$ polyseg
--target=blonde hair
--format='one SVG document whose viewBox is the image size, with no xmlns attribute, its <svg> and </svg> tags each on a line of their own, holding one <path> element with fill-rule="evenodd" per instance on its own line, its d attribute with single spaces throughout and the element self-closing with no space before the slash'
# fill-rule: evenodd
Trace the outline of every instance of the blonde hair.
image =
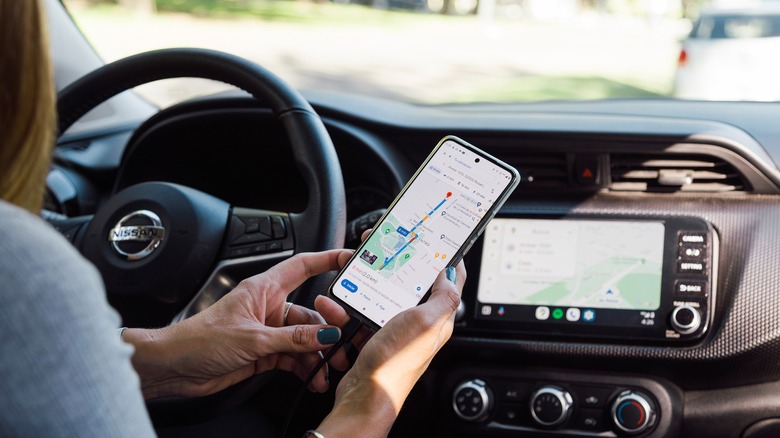
<svg viewBox="0 0 780 438">
<path fill-rule="evenodd" d="M 43 18 L 43 6 L 39 0 L 0 0 L 0 198 L 35 213 L 39 212 L 43 202 L 46 176 L 49 170 L 56 127 L 55 92 L 49 56 L 48 39 Z"/>
</svg>

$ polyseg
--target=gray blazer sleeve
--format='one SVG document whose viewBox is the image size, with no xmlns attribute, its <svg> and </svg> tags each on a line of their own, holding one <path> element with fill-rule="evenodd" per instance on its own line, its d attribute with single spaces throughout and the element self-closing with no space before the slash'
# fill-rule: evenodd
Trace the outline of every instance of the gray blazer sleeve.
<svg viewBox="0 0 780 438">
<path fill-rule="evenodd" d="M 103 284 L 97 271 L 63 238 L 42 220 L 0 200 L 0 329 L 0 437 L 28 436 L 65 437 L 79 436 L 114 437 L 146 437 L 155 435 L 142 397 L 139 379 L 131 365 L 132 347 L 120 341 L 117 330 L 120 322 L 118 314 L 107 304 Z"/>
</svg>

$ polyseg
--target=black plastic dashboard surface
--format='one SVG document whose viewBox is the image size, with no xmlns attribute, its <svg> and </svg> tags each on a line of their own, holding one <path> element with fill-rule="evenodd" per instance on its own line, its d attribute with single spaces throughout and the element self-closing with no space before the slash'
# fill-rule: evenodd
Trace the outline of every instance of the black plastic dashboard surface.
<svg viewBox="0 0 780 438">
<path fill-rule="evenodd" d="M 780 244 L 780 196 L 745 193 L 714 195 L 686 194 L 611 193 L 603 190 L 575 196 L 565 193 L 517 196 L 504 205 L 504 213 L 565 215 L 570 214 L 610 216 L 614 218 L 644 216 L 691 216 L 706 220 L 714 226 L 720 238 L 718 290 L 714 322 L 707 337 L 700 343 L 685 347 L 639 346 L 625 343 L 567 342 L 538 338 L 503 339 L 464 334 L 456 327 L 455 334 L 434 364 L 480 360 L 486 364 L 558 366 L 607 371 L 632 371 L 665 377 L 686 389 L 713 389 L 768 381 L 780 378 Z M 364 179 L 365 168 L 375 165 L 392 181 L 406 173 L 393 168 L 414 168 L 438 139 L 447 134 L 457 134 L 499 156 L 505 152 L 520 151 L 531 141 L 538 149 L 551 144 L 553 150 L 578 153 L 602 137 L 639 147 L 661 137 L 682 139 L 699 134 L 718 135 L 731 142 L 731 149 L 764 169 L 774 178 L 779 174 L 768 154 L 750 133 L 728 123 L 727 117 L 717 122 L 702 120 L 663 118 L 658 115 L 622 117 L 597 113 L 514 114 L 497 106 L 470 114 L 468 105 L 457 111 L 444 108 L 412 108 L 411 113 L 403 113 L 411 106 L 370 102 L 347 109 L 351 101 L 325 103 L 327 96 L 320 96 L 311 102 L 340 136 L 349 131 L 363 136 L 350 135 L 349 157 L 341 157 L 346 178 Z M 360 150 L 369 151 L 373 163 L 360 159 Z M 398 186 L 395 181 L 383 188 L 389 196 Z"/>
<path fill-rule="evenodd" d="M 462 336 L 456 329 L 449 352 L 464 352 L 468 355 L 481 354 L 504 362 L 555 359 L 573 367 L 596 360 L 601 369 L 620 369 L 666 376 L 686 389 L 725 387 L 776 379 L 780 374 L 780 300 L 777 295 L 780 282 L 780 250 L 780 199 L 769 196 L 703 198 L 699 197 L 601 194 L 575 204 L 557 201 L 531 202 L 516 202 L 506 205 L 504 211 L 509 213 L 584 214 L 609 215 L 613 217 L 645 215 L 678 215 L 699 217 L 712 223 L 720 235 L 720 256 L 719 283 L 714 325 L 709 336 L 699 345 L 677 348 L 607 343 L 583 343 L 528 339 L 492 339 L 481 337 Z"/>
</svg>

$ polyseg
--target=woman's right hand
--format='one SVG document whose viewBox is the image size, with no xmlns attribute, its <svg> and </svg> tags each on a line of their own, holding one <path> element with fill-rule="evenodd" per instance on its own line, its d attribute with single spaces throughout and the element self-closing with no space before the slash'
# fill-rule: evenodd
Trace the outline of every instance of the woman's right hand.
<svg viewBox="0 0 780 438">
<path fill-rule="evenodd" d="M 354 365 L 343 377 L 336 390 L 336 399 L 332 410 L 317 430 L 326 437 L 353 436 L 359 430 L 361 436 L 386 436 L 397 416 L 406 398 L 433 358 L 452 334 L 455 314 L 466 278 L 466 269 L 461 261 L 451 272 L 452 281 L 447 278 L 447 270 L 441 272 L 434 283 L 430 297 L 425 303 L 402 312 L 392 319 L 366 342 Z M 350 319 L 344 309 L 328 298 L 321 296 L 314 302 L 318 312 L 331 324 L 342 326 Z"/>
</svg>

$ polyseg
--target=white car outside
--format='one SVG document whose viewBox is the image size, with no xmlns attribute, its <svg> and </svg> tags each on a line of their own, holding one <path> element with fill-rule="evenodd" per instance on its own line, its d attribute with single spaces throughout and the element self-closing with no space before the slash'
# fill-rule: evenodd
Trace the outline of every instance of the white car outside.
<svg viewBox="0 0 780 438">
<path fill-rule="evenodd" d="M 674 83 L 673 96 L 681 99 L 773 101 L 780 100 L 780 6 L 766 6 L 761 8 L 705 11 L 694 24 L 689 37 L 683 42 Z"/>
</svg>

